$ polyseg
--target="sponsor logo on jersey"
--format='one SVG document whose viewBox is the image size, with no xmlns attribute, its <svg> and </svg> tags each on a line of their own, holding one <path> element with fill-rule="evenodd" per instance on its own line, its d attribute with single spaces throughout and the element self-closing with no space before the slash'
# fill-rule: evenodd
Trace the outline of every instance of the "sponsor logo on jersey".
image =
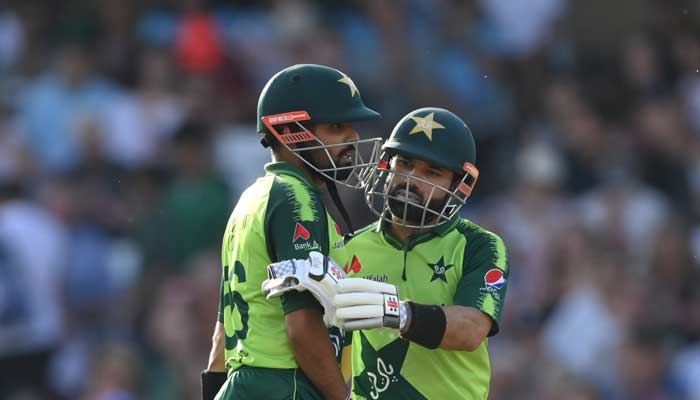
<svg viewBox="0 0 700 400">
<path fill-rule="evenodd" d="M 496 289 L 501 289 L 506 283 L 506 279 L 502 270 L 497 268 L 493 268 L 485 274 L 484 279 L 486 286 Z"/>
<path fill-rule="evenodd" d="M 340 227 L 338 223 L 334 222 L 334 226 L 337 233 L 337 234 L 342 236 L 342 232 Z"/>
<path fill-rule="evenodd" d="M 365 279 L 374 280 L 372 281 L 387 283 L 388 281 L 388 275 L 386 274 L 378 275 L 380 274 L 369 274 L 371 275 L 368 275 L 360 276 Z"/>
<path fill-rule="evenodd" d="M 297 222 L 295 228 L 292 242 L 296 242 L 298 239 L 309 240 L 309 239 L 311 235 L 309 231 L 301 224 Z"/>
<path fill-rule="evenodd" d="M 320 249 L 320 245 L 314 240 L 313 242 L 308 242 L 308 241 L 300 243 L 294 243 L 294 249 L 298 251 L 303 250 L 307 251 L 318 250 Z"/>
<path fill-rule="evenodd" d="M 353 255 L 353 257 L 349 265 L 346 263 L 344 267 L 344 271 L 348 274 L 351 272 L 355 273 L 359 273 L 362 269 L 362 265 L 356 255 Z"/>
</svg>

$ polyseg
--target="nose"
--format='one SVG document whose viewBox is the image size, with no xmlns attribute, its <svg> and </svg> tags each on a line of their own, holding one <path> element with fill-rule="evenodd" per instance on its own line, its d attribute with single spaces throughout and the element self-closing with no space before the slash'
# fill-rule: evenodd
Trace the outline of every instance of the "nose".
<svg viewBox="0 0 700 400">
<path fill-rule="evenodd" d="M 393 185 L 403 188 L 408 184 L 412 188 L 411 190 L 419 192 L 423 196 L 427 195 L 430 191 L 430 186 L 422 181 L 411 178 L 416 176 L 416 168 L 412 167 L 401 171 L 402 174 L 394 175 L 393 180 Z"/>
<path fill-rule="evenodd" d="M 349 142 L 358 141 L 359 139 L 359 135 L 357 131 L 352 127 L 351 126 L 348 130 L 347 136 L 346 137 L 346 141 Z"/>
</svg>

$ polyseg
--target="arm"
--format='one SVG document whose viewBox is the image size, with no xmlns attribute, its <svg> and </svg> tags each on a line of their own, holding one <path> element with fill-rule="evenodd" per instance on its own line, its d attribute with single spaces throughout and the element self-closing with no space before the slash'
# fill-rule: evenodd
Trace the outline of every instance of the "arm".
<svg viewBox="0 0 700 400">
<path fill-rule="evenodd" d="M 483 312 L 472 307 L 458 306 L 447 306 L 442 308 L 445 314 L 447 324 L 444 335 L 440 343 L 439 348 L 449 350 L 475 351 L 490 332 L 493 323 L 491 318 Z"/>
<path fill-rule="evenodd" d="M 224 351 L 225 341 L 225 331 L 224 324 L 217 321 L 212 339 L 212 346 L 209 357 L 207 371 L 226 372 Z"/>
<path fill-rule="evenodd" d="M 202 400 L 213 400 L 220 389 L 227 380 L 227 373 L 225 363 L 225 327 L 223 321 L 223 308 L 224 310 L 223 298 L 225 277 L 222 276 L 222 282 L 220 287 L 219 308 L 214 333 L 212 337 L 212 346 L 209 357 L 207 368 L 201 374 L 201 378 Z"/>
<path fill-rule="evenodd" d="M 201 378 L 202 400 L 213 400 L 220 389 L 227 380 L 227 374 L 225 364 L 225 328 L 222 322 L 217 321 L 214 333 L 212 339 L 212 346 L 208 362 L 207 367 L 201 374 Z"/>
<path fill-rule="evenodd" d="M 319 196 L 300 184 L 293 191 L 289 188 L 296 183 L 277 181 L 272 187 L 265 219 L 265 233 L 269 256 L 272 262 L 287 260 L 306 260 L 311 252 L 316 250 L 328 256 L 329 244 L 325 209 Z M 285 318 L 285 327 L 289 343 L 299 366 L 320 392 L 324 398 L 344 400 L 347 392 L 328 331 L 323 321 L 322 307 L 310 292 L 294 292 L 283 293 L 281 300 Z"/>
<path fill-rule="evenodd" d="M 323 323 L 320 311 L 316 308 L 305 308 L 293 312 L 286 315 L 285 319 L 287 335 L 299 365 L 307 376 L 322 394 L 325 399 L 334 399 L 345 400 L 347 393 L 343 377 L 335 357 L 335 351 L 328 338 L 328 331 Z"/>
<path fill-rule="evenodd" d="M 380 327 L 399 329 L 404 338 L 431 349 L 437 348 L 472 351 L 476 350 L 486 337 L 495 335 L 498 331 L 498 321 L 500 317 L 505 296 L 509 270 L 505 247 L 501 239 L 491 233 L 482 233 L 471 240 L 470 253 L 465 255 L 464 271 L 454 296 L 454 305 L 444 306 L 399 301 L 397 286 L 358 278 L 347 278 L 340 281 L 333 303 L 336 308 L 335 319 L 341 327 L 348 330 L 382 328 Z"/>
</svg>

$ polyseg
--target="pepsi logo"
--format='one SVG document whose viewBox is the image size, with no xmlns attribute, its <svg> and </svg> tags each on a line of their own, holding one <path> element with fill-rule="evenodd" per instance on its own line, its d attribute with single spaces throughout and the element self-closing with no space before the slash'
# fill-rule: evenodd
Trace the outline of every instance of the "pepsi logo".
<svg viewBox="0 0 700 400">
<path fill-rule="evenodd" d="M 490 270 L 485 274 L 484 279 L 486 285 L 496 289 L 500 289 L 505 286 L 506 282 L 506 278 L 504 276 L 504 272 L 499 269 L 495 268 Z"/>
</svg>

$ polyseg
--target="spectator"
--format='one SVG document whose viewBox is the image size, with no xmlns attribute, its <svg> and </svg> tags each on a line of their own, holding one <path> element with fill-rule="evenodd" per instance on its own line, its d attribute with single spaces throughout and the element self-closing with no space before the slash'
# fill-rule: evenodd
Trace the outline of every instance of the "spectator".
<svg viewBox="0 0 700 400">
<path fill-rule="evenodd" d="M 25 195 L 20 183 L 4 180 L 0 184 L 0 370 L 4 371 L 0 379 L 0 396 L 7 397 L 20 390 L 34 388 L 42 396 L 47 396 L 51 389 L 48 380 L 48 365 L 59 346 L 64 332 L 64 306 L 61 296 L 63 291 L 66 262 L 66 235 L 61 225 L 44 209 Z"/>
</svg>

